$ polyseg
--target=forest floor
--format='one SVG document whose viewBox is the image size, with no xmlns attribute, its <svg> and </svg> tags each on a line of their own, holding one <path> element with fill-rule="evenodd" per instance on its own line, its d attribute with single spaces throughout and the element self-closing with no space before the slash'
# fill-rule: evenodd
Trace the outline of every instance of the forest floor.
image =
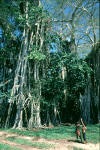
<svg viewBox="0 0 100 150">
<path fill-rule="evenodd" d="M 88 143 L 86 144 L 80 143 L 80 142 L 75 140 L 75 139 L 68 140 L 64 139 L 58 140 L 45 139 L 40 137 L 36 137 L 21 135 L 14 133 L 4 131 L 0 131 L 0 144 L 8 145 L 12 147 L 12 148 L 9 149 L 12 150 L 38 150 L 42 148 L 46 150 L 48 149 L 49 150 L 99 150 L 100 146 L 99 148 L 100 144 L 99 146 L 100 143 L 96 143 L 96 144 L 92 143 Z M 46 147 L 38 147 L 37 149 L 36 143 L 40 145 L 40 143 L 43 144 L 47 144 L 50 146 Z M 24 140 L 24 143 L 18 143 L 18 140 L 19 138 L 21 142 L 21 139 Z M 4 148 L 0 148 L 0 150 L 5 150 Z M 28 141 L 28 145 L 27 143 L 26 141 Z M 17 140 L 13 140 L 16 139 L 17 139 Z M 31 143 L 33 144 L 30 144 Z"/>
</svg>

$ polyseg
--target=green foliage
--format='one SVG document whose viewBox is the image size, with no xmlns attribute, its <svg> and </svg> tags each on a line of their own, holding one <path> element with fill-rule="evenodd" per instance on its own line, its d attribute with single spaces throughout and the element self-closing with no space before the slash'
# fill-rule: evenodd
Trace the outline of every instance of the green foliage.
<svg viewBox="0 0 100 150">
<path fill-rule="evenodd" d="M 47 57 L 45 55 L 38 51 L 34 51 L 30 53 L 29 59 L 32 59 L 40 61 L 45 59 Z"/>
<path fill-rule="evenodd" d="M 83 94 L 84 92 L 84 90 L 87 84 L 88 80 L 90 76 L 90 74 L 92 70 L 87 64 L 84 60 L 80 59 L 76 56 L 72 54 L 68 54 L 70 55 L 65 55 L 64 58 L 64 65 L 66 66 L 67 70 L 67 77 L 66 82 L 68 89 L 70 93 L 77 93 L 77 91 L 80 95 L 80 93 Z M 73 95 L 72 96 L 73 98 Z"/>
<path fill-rule="evenodd" d="M 51 54 L 50 56 L 50 60 L 48 68 L 48 72 L 46 77 L 47 78 L 43 79 L 42 88 L 42 94 L 44 98 L 45 99 L 43 103 L 47 103 L 47 106 L 51 105 L 55 105 L 56 104 L 58 106 L 64 95 L 63 91 L 64 89 L 64 85 L 63 81 L 60 76 L 61 71 L 60 64 L 60 58 L 58 54 L 56 52 L 55 54 Z"/>
<path fill-rule="evenodd" d="M 45 98 L 47 102 L 48 100 L 48 104 L 50 101 L 52 105 L 56 102 L 57 104 L 61 99 L 62 101 L 63 94 L 63 90 L 64 86 L 63 88 L 63 83 L 61 79 L 59 78 L 54 79 L 53 77 L 50 77 L 46 80 L 45 81 L 43 84 L 42 94 Z"/>
<path fill-rule="evenodd" d="M 80 94 L 84 94 L 85 89 L 88 84 L 88 80 L 89 80 L 92 69 L 89 67 L 85 61 L 81 59 L 76 55 L 72 53 L 64 53 L 64 55 L 62 57 L 62 66 L 65 66 L 67 71 L 67 75 L 64 82 L 66 86 L 67 94 L 67 108 L 69 111 L 69 119 L 72 116 L 73 119 L 71 120 L 77 121 L 76 118 L 77 120 L 80 116 L 80 104 L 79 97 L 80 99 Z M 70 119 L 69 121 L 71 121 Z"/>
<path fill-rule="evenodd" d="M 31 2 L 29 5 L 29 14 L 27 15 L 29 15 L 28 19 L 28 23 L 31 24 L 35 23 L 37 20 L 38 18 L 38 21 L 42 19 L 42 15 L 41 17 L 42 12 L 42 8 L 38 6 L 33 7 L 35 6 L 34 5 L 32 6 Z"/>
<path fill-rule="evenodd" d="M 31 52 L 30 53 L 28 57 L 29 59 L 33 59 L 39 61 L 46 59 L 46 56 L 41 52 L 42 51 L 38 49 L 40 48 L 34 45 Z"/>
<path fill-rule="evenodd" d="M 16 11 L 14 12 L 16 16 L 16 23 L 18 23 L 20 27 L 21 27 L 26 24 L 26 21 L 30 26 L 34 27 L 36 22 L 42 22 L 43 20 L 44 23 L 48 21 L 49 16 L 47 12 L 48 11 L 43 10 L 43 7 L 41 6 L 34 6 L 33 2 L 28 2 L 28 18 L 26 18 L 25 13 L 25 12 L 22 13 L 20 9 L 22 9 L 18 6 L 22 3 L 20 2 L 17 3 L 16 1 L 15 10 L 18 9 L 20 10 L 18 11 Z M 23 6 L 21 7 L 26 7 L 24 5 L 26 4 L 22 4 Z"/>
<path fill-rule="evenodd" d="M 41 6 L 33 6 L 30 2 L 29 7 L 29 15 L 28 13 L 29 16 L 28 21 L 31 25 L 32 24 L 37 21 L 38 18 L 38 21 L 42 21 L 43 19 L 44 22 L 48 20 L 49 15 L 48 15 L 47 11 L 43 10 L 43 7 Z"/>
<path fill-rule="evenodd" d="M 80 102 L 79 100 L 80 94 L 83 94 L 86 87 L 91 74 L 92 70 L 83 59 L 81 59 L 76 55 L 72 53 L 66 53 L 67 51 L 68 46 L 65 51 L 63 49 L 63 52 L 51 53 L 50 55 L 50 59 L 48 69 L 48 73 L 45 81 L 44 79 L 43 82 L 42 94 L 48 104 L 54 105 L 56 101 L 57 105 L 60 101 L 60 105 L 63 105 L 63 107 L 68 107 L 65 109 L 69 110 L 69 119 L 71 115 L 72 116 L 74 121 L 76 121 L 75 119 L 79 118 L 80 112 Z M 66 76 L 64 80 L 61 78 L 62 68 L 65 67 L 66 67 Z M 64 89 L 66 90 L 67 96 L 66 102 L 65 103 L 64 94 Z M 65 48 L 65 45 L 64 46 Z"/>
</svg>

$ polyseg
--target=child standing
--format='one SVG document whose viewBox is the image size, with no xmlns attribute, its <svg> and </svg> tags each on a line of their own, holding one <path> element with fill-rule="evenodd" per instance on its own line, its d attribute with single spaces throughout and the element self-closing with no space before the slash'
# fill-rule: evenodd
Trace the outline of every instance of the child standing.
<svg viewBox="0 0 100 150">
<path fill-rule="evenodd" d="M 84 143 L 85 145 L 87 143 L 86 138 L 86 129 L 87 129 L 84 123 L 83 122 L 82 118 L 81 117 L 82 128 L 82 132 Z"/>
<path fill-rule="evenodd" d="M 80 129 L 80 123 L 78 121 L 76 124 L 76 132 L 75 130 L 76 134 L 78 140 L 78 137 L 80 137 L 82 143 L 82 139 Z"/>
</svg>

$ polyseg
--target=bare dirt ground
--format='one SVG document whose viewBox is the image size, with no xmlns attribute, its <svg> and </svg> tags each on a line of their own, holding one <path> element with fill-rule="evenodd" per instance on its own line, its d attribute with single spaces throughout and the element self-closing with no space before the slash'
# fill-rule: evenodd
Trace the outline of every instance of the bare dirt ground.
<svg viewBox="0 0 100 150">
<path fill-rule="evenodd" d="M 34 143 L 39 142 L 39 143 L 43 143 L 54 144 L 54 148 L 49 148 L 49 150 L 73 150 L 73 147 L 79 148 L 85 150 L 100 150 L 100 143 L 95 144 L 91 143 L 84 144 L 76 142 L 75 140 L 49 140 L 41 138 L 32 137 L 19 135 L 18 134 L 3 132 L 5 131 L 0 131 L 0 143 L 8 144 L 9 145 L 14 147 L 19 148 L 23 150 L 40 150 L 37 148 L 33 148 L 32 146 L 26 145 L 22 145 L 6 140 L 7 137 L 15 137 L 25 139 L 27 139 Z"/>
</svg>

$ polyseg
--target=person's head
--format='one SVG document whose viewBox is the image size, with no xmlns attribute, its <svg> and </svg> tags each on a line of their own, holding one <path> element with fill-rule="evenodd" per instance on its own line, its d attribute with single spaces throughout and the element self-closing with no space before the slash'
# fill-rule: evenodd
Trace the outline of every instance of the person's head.
<svg viewBox="0 0 100 150">
<path fill-rule="evenodd" d="M 78 122 L 76 122 L 76 125 L 80 125 L 80 123 Z"/>
</svg>

